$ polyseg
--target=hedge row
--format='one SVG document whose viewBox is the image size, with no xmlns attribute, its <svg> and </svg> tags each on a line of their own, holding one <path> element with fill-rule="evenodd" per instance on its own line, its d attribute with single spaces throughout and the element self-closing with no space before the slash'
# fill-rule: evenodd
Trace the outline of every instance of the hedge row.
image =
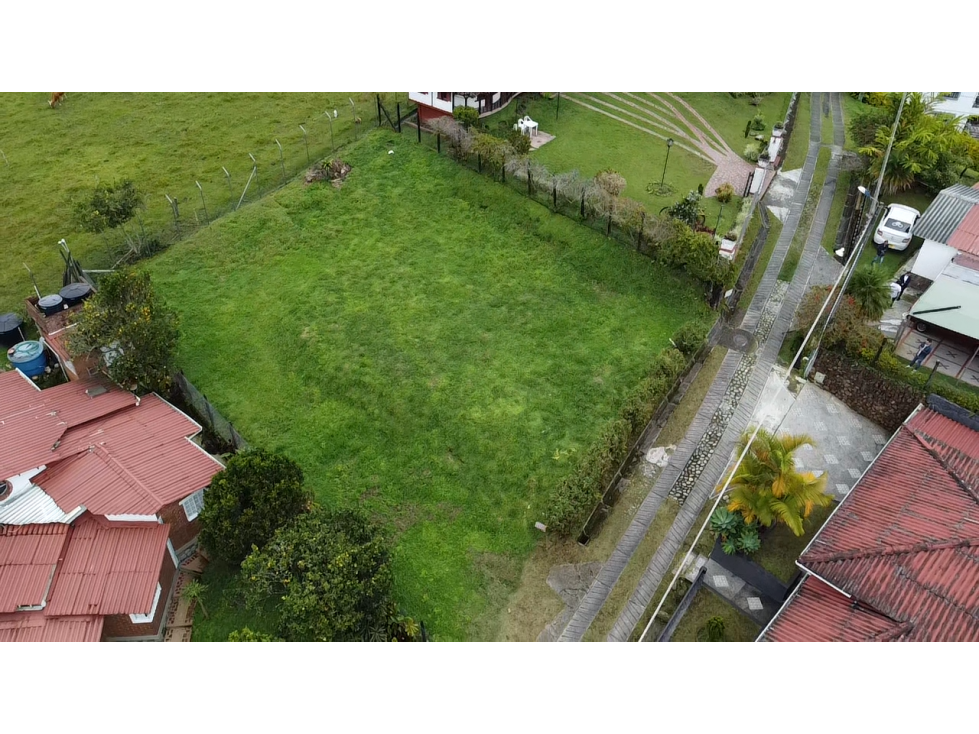
<svg viewBox="0 0 979 734">
<path fill-rule="evenodd" d="M 941 380 L 931 380 L 926 387 L 931 370 L 907 370 L 907 363 L 899 359 L 889 349 L 882 352 L 876 363 L 874 363 L 875 351 L 867 349 L 860 352 L 858 359 L 878 371 L 897 381 L 908 385 L 920 391 L 923 397 L 930 393 L 936 394 L 974 413 L 979 413 L 979 394 L 964 388 L 960 388 Z"/>
<path fill-rule="evenodd" d="M 667 396 L 679 377 L 686 371 L 693 357 L 706 342 L 707 330 L 702 325 L 691 323 L 683 326 L 677 331 L 672 340 L 676 347 L 663 350 L 655 358 L 648 374 L 629 392 L 617 417 L 606 424 L 595 442 L 579 455 L 569 474 L 552 492 L 545 518 L 548 529 L 562 536 L 574 536 L 581 530 L 589 516 L 602 498 L 604 490 L 627 455 L 631 444 L 640 436 L 659 405 Z"/>
</svg>

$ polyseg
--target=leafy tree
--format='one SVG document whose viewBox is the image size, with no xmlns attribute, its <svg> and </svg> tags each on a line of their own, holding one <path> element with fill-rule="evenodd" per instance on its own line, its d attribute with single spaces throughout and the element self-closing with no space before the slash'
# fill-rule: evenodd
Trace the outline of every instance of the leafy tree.
<svg viewBox="0 0 979 734">
<path fill-rule="evenodd" d="M 255 632 L 246 627 L 240 630 L 236 630 L 230 633 L 228 639 L 229 642 L 281 642 L 282 640 L 265 633 Z"/>
<path fill-rule="evenodd" d="M 119 384 L 136 389 L 164 391 L 169 385 L 174 367 L 179 330 L 178 315 L 155 295 L 148 273 L 134 270 L 120 270 L 107 275 L 99 282 L 98 290 L 73 317 L 76 327 L 70 332 L 67 344 L 72 356 L 86 355 L 96 349 L 102 350 L 101 364 L 109 377 Z"/>
<path fill-rule="evenodd" d="M 684 199 L 677 201 L 667 209 L 667 213 L 672 217 L 681 221 L 693 228 L 701 219 L 704 213 L 700 205 L 701 195 L 695 191 L 690 191 Z"/>
<path fill-rule="evenodd" d="M 919 183 L 934 191 L 938 190 L 954 182 L 963 168 L 969 164 L 969 144 L 952 117 L 933 114 L 936 101 L 919 92 L 908 93 L 897 130 L 887 168 L 883 177 L 883 188 L 888 194 L 906 190 Z M 891 134 L 891 129 L 902 94 L 894 93 L 887 96 L 886 105 L 879 108 L 886 111 L 888 123 L 879 125 L 874 132 L 874 137 L 859 148 L 859 152 L 870 159 L 868 175 L 875 180 L 879 175 Z"/>
<path fill-rule="evenodd" d="M 205 497 L 204 507 L 199 516 L 200 526 L 200 541 L 214 557 L 234 566 L 239 565 L 254 547 L 263 547 L 277 530 L 308 509 L 312 500 L 312 493 L 303 485 L 303 473 L 299 465 L 284 455 L 260 449 L 251 449 L 235 455 L 230 459 L 226 468 L 214 476 Z"/>
<path fill-rule="evenodd" d="M 253 551 L 242 565 L 248 604 L 258 607 L 270 598 L 282 599 L 279 606 L 279 635 L 290 641 L 350 641 L 370 639 L 390 639 L 392 608 L 391 598 L 392 579 L 387 546 L 375 527 L 360 515 L 349 511 L 331 512 L 316 507 L 312 512 L 301 515 L 290 525 L 279 529 L 263 549 Z"/>
<path fill-rule="evenodd" d="M 848 286 L 847 291 L 868 320 L 879 320 L 891 303 L 890 288 L 890 277 L 883 268 L 868 266 L 862 266 L 855 271 Z"/>
<path fill-rule="evenodd" d="M 76 223 L 84 231 L 100 234 L 107 230 L 122 226 L 133 218 L 142 202 L 142 196 L 132 181 L 124 180 L 111 184 L 99 182 L 90 196 L 76 202 L 74 206 L 74 215 Z"/>
<path fill-rule="evenodd" d="M 453 118 L 467 129 L 471 128 L 478 123 L 479 117 L 479 112 L 474 108 L 466 106 L 464 107 L 458 107 L 453 110 Z"/>
<path fill-rule="evenodd" d="M 866 315 L 852 295 L 845 295 L 842 299 L 832 322 L 826 329 L 822 339 L 822 346 L 829 348 L 840 348 L 854 356 L 867 349 L 876 349 L 884 338 L 876 324 L 869 323 Z M 803 298 L 797 313 L 799 328 L 807 332 L 811 328 L 822 305 L 830 291 L 830 286 L 817 286 L 810 289 Z M 820 329 L 828 317 L 829 306 L 820 318 Z"/>
<path fill-rule="evenodd" d="M 825 491 L 827 477 L 825 473 L 819 477 L 810 472 L 800 472 L 795 468 L 793 453 L 804 445 L 813 445 L 813 440 L 807 435 L 777 435 L 764 429 L 760 429 L 741 463 L 728 475 L 730 479 L 727 509 L 732 512 L 739 512 L 747 523 L 757 523 L 766 527 L 784 523 L 797 537 L 804 534 L 804 523 L 815 507 L 828 507 L 833 497 Z M 739 455 L 744 451 L 752 435 L 747 432 L 740 439 L 736 450 Z"/>
</svg>

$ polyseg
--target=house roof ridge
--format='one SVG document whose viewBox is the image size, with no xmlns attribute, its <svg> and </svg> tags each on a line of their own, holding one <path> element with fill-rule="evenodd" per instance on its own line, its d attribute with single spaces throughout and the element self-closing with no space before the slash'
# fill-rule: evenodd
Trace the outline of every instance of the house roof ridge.
<svg viewBox="0 0 979 734">
<path fill-rule="evenodd" d="M 897 619 L 895 626 L 879 633 L 870 635 L 865 641 L 885 642 L 894 640 L 914 630 L 914 624 L 910 622 L 897 623 Z M 894 619 L 889 615 L 883 615 L 889 618 Z"/>
<path fill-rule="evenodd" d="M 955 452 L 958 456 L 962 456 L 970 461 L 975 461 L 972 457 L 957 448 L 918 429 L 914 429 L 904 424 L 901 430 L 907 430 L 918 442 L 924 449 L 940 466 L 969 496 L 979 506 L 979 491 L 963 478 L 944 458 L 939 452 L 934 449 L 933 445 L 924 439 L 925 436 L 932 441 L 939 443 Z"/>
<path fill-rule="evenodd" d="M 141 494 L 147 499 L 153 502 L 158 510 L 166 503 L 144 484 L 121 462 L 103 445 L 99 444 L 95 444 L 88 447 L 105 462 L 107 466 L 125 479 Z"/>
<path fill-rule="evenodd" d="M 979 547 L 979 527 L 975 537 L 961 538 L 953 540 L 927 541 L 897 546 L 858 549 L 836 553 L 810 553 L 800 560 L 808 570 L 808 564 L 815 563 L 824 563 L 855 560 L 870 557 L 884 557 L 903 554 L 927 552 L 966 547 Z"/>
</svg>

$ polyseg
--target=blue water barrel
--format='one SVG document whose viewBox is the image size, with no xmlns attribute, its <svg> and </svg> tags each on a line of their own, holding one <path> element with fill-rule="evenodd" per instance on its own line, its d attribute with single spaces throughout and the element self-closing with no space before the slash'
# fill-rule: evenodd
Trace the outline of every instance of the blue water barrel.
<svg viewBox="0 0 979 734">
<path fill-rule="evenodd" d="M 28 377 L 33 377 L 43 373 L 46 366 L 46 357 L 40 341 L 24 341 L 9 349 L 7 353 L 10 363 Z"/>
<path fill-rule="evenodd" d="M 5 349 L 13 346 L 25 339 L 22 327 L 23 321 L 17 313 L 7 313 L 0 316 L 0 344 Z"/>
<path fill-rule="evenodd" d="M 65 309 L 63 299 L 59 294 L 54 294 L 41 297 L 38 302 L 38 306 L 45 316 L 50 316 Z"/>
</svg>

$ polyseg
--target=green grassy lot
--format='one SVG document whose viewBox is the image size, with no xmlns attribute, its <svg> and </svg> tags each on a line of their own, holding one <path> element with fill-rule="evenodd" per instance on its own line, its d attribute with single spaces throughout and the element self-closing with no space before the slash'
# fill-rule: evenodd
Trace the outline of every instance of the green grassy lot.
<svg viewBox="0 0 979 734">
<path fill-rule="evenodd" d="M 725 642 L 752 642 L 760 635 L 761 628 L 748 617 L 710 589 L 704 587 L 699 590 L 690 607 L 685 614 L 669 642 L 697 642 L 698 631 L 704 626 L 711 617 L 718 616 L 723 618 L 725 626 Z"/>
<path fill-rule="evenodd" d="M 676 328 L 689 319 L 710 319 L 698 285 L 513 192 L 393 133 L 378 132 L 343 153 L 354 169 L 342 187 L 293 185 L 181 241 L 148 265 L 155 284 L 182 315 L 181 363 L 189 377 L 253 444 L 283 450 L 302 465 L 318 498 L 326 504 L 359 506 L 386 525 L 393 538 L 397 593 L 407 614 L 420 619 L 437 639 L 493 638 L 498 633 L 501 587 L 513 586 L 540 533 L 533 529 L 550 489 L 568 472 L 569 458 L 591 442 Z"/>
<path fill-rule="evenodd" d="M 854 115 L 866 107 L 866 105 L 858 100 L 850 96 L 849 93 L 842 94 L 844 123 L 845 131 L 845 150 L 852 151 L 856 151 L 857 147 L 849 130 L 849 124 Z"/>
<path fill-rule="evenodd" d="M 741 156 L 748 141 L 744 135 L 746 125 L 757 114 L 762 114 L 766 125 L 765 135 L 770 135 L 773 123 L 784 120 L 792 93 L 765 93 L 761 99 L 761 104 L 756 107 L 750 104 L 750 96 L 735 98 L 727 93 L 682 93 L 678 95 L 698 111 L 718 132 L 732 149 Z"/>
<path fill-rule="evenodd" d="M 131 178 L 145 194 L 146 210 L 141 214 L 147 233 L 172 229 L 172 213 L 165 194 L 177 199 L 184 232 L 205 216 L 196 180 L 200 182 L 210 218 L 227 209 L 239 198 L 253 166 L 249 153 L 255 156 L 259 170 L 249 189 L 247 201 L 283 181 L 276 139 L 281 143 L 286 171 L 293 174 L 306 167 L 306 155 L 300 123 L 307 129 L 310 155 L 329 155 L 331 147 L 330 128 L 323 111 L 337 109 L 339 117 L 331 124 L 337 145 L 360 134 L 377 117 L 373 93 L 257 94 L 122 94 L 70 93 L 61 106 L 50 110 L 46 93 L 0 95 L 0 147 L 10 165 L 0 162 L 0 209 L 3 219 L 0 253 L 0 313 L 19 308 L 33 290 L 23 262 L 33 268 L 43 293 L 60 289 L 62 264 L 56 243 L 63 237 L 86 268 L 108 267 L 115 262 L 122 234 L 112 233 L 105 239 L 76 231 L 71 220 L 71 200 L 90 191 L 97 182 Z M 353 98 L 362 123 L 356 126 L 349 98 Z M 221 167 L 231 173 L 231 191 Z"/>
</svg>

